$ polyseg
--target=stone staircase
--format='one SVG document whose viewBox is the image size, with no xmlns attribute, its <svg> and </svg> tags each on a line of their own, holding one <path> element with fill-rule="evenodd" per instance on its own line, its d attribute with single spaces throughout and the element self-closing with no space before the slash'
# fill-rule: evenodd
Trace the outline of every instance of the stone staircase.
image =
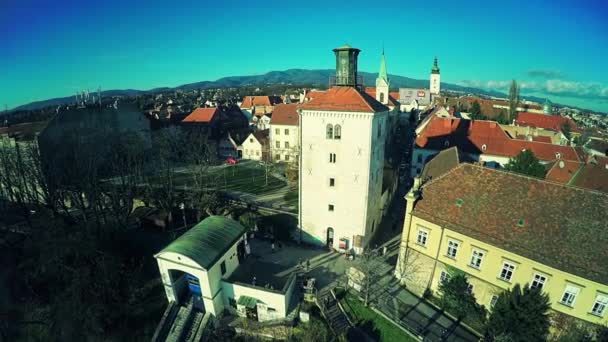
<svg viewBox="0 0 608 342">
<path fill-rule="evenodd" d="M 346 332 L 352 327 L 346 315 L 342 310 L 338 304 L 338 301 L 332 293 L 330 289 L 325 289 L 319 293 L 318 297 L 319 304 L 326 319 L 333 333 L 338 336 L 348 333 Z"/>
</svg>

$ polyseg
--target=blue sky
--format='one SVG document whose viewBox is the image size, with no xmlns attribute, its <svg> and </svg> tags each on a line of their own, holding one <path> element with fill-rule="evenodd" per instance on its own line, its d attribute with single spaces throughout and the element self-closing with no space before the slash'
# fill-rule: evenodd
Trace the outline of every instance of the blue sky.
<svg viewBox="0 0 608 342">
<path fill-rule="evenodd" d="M 325 69 L 334 67 L 332 48 L 347 43 L 361 49 L 360 70 L 377 72 L 381 50 L 385 48 L 389 73 L 427 80 L 434 55 L 438 55 L 443 81 L 505 91 L 508 80 L 515 79 L 523 84 L 522 93 L 546 97 L 555 102 L 571 104 L 608 112 L 608 69 L 605 64 L 608 53 L 608 3 L 600 1 L 451 1 L 273 1 L 131 1 L 0 0 L 0 105 L 7 104 L 9 108 L 37 100 L 74 94 L 79 89 L 146 89 L 162 86 L 171 86 L 234 75 L 248 75 L 292 68 Z"/>
</svg>

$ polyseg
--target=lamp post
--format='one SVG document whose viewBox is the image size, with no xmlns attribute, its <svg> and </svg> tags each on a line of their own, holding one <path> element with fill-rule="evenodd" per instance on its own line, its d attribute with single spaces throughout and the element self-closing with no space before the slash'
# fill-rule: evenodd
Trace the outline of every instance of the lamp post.
<svg viewBox="0 0 608 342">
<path fill-rule="evenodd" d="M 179 207 L 182 211 L 182 215 L 183 219 L 184 227 L 188 226 L 187 225 L 185 211 L 185 205 L 182 201 L 182 203 L 180 203 Z"/>
</svg>

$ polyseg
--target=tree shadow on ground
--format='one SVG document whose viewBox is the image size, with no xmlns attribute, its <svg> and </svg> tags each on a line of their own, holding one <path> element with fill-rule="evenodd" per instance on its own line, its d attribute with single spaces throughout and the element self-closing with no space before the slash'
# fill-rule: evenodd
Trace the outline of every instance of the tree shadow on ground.
<svg viewBox="0 0 608 342">
<path fill-rule="evenodd" d="M 376 341 L 380 341 L 381 333 L 380 335 L 380 330 L 375 326 L 374 322 L 370 320 L 366 320 L 359 324 L 360 329 L 366 334 L 370 337 Z"/>
</svg>

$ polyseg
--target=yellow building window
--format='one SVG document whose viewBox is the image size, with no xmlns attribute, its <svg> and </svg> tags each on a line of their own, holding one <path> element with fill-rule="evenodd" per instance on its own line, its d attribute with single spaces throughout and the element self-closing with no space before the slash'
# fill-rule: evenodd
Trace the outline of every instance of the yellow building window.
<svg viewBox="0 0 608 342">
<path fill-rule="evenodd" d="M 566 288 L 562 296 L 560 303 L 565 305 L 568 306 L 573 307 L 575 302 L 576 298 L 580 291 L 580 289 L 574 286 L 570 285 L 566 285 Z"/>
<path fill-rule="evenodd" d="M 420 229 L 418 231 L 416 243 L 423 246 L 426 246 L 429 233 L 426 230 L 418 228 Z"/>
<path fill-rule="evenodd" d="M 592 308 L 591 314 L 601 317 L 603 317 L 604 314 L 606 310 L 606 307 L 608 307 L 608 296 L 601 295 L 597 295 L 596 300 Z"/>
<path fill-rule="evenodd" d="M 447 256 L 451 258 L 456 258 L 457 252 L 458 252 L 459 242 L 452 240 L 448 240 Z"/>
<path fill-rule="evenodd" d="M 497 296 L 499 295 L 492 295 L 491 299 L 489 304 L 492 309 L 495 305 L 499 297 Z"/>
<path fill-rule="evenodd" d="M 546 281 L 546 277 L 543 275 L 539 274 L 535 274 L 533 279 L 531 283 L 531 288 L 536 288 L 534 289 L 542 290 Z"/>
<path fill-rule="evenodd" d="M 503 266 L 501 272 L 499 276 L 499 279 L 509 282 L 511 282 L 515 268 L 515 265 L 512 264 L 508 262 L 503 262 Z"/>
<path fill-rule="evenodd" d="M 476 250 L 474 250 L 471 257 L 470 266 L 475 268 L 479 270 L 482 262 L 482 260 L 485 254 L 484 252 Z"/>
</svg>

